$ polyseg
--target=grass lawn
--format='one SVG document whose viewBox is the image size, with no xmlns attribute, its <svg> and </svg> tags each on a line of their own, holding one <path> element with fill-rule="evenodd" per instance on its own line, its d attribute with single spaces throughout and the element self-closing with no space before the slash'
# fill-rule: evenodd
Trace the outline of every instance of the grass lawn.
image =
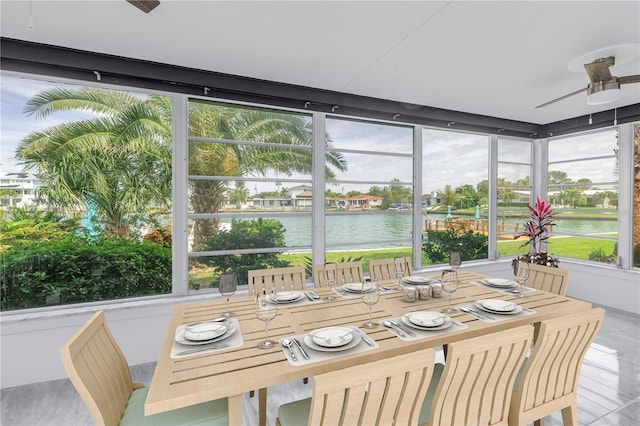
<svg viewBox="0 0 640 426">
<path fill-rule="evenodd" d="M 607 262 L 606 258 L 614 253 L 615 241 L 580 237 L 551 237 L 548 242 L 548 249 L 550 254 L 557 256 L 588 260 L 595 254 L 594 260 Z M 342 262 L 357 259 L 362 259 L 364 272 L 368 272 L 369 260 L 389 258 L 400 256 L 412 256 L 411 248 L 398 248 L 394 249 L 339 251 L 325 253 L 327 262 Z M 189 278 L 190 288 L 194 289 L 198 288 L 203 289 L 217 286 L 217 282 L 214 282 L 213 271 L 212 267 L 189 272 Z M 498 250 L 501 256 L 514 256 L 527 252 L 528 247 L 521 247 L 523 241 L 498 241 Z M 296 253 L 283 253 L 278 256 L 293 266 L 306 266 L 311 256 L 311 252 L 298 252 Z M 422 264 L 427 265 L 432 263 L 422 254 Z"/>
</svg>

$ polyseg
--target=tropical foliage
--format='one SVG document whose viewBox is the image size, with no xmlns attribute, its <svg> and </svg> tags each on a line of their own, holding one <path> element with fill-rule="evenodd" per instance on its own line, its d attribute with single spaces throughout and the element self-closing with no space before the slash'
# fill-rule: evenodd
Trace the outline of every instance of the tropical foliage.
<svg viewBox="0 0 640 426">
<path fill-rule="evenodd" d="M 104 300 L 167 293 L 171 292 L 171 250 L 154 243 L 133 241 L 128 239 L 114 238 L 102 239 L 98 245 L 81 237 L 68 237 L 62 240 L 14 244 L 3 255 L 3 263 L 0 269 L 1 299 L 1 310 L 18 309 L 43 306 L 51 304 L 62 304 Z"/>
<path fill-rule="evenodd" d="M 488 238 L 484 235 L 470 231 L 457 230 L 453 228 L 443 231 L 439 231 L 429 230 L 423 238 L 422 248 L 427 258 L 434 264 L 448 262 L 449 258 L 449 252 L 454 251 L 458 251 L 464 261 L 487 258 L 488 252 Z"/>
<path fill-rule="evenodd" d="M 27 170 L 37 174 L 43 182 L 39 195 L 48 206 L 71 216 L 80 211 L 88 211 L 94 221 L 100 224 L 105 236 L 129 237 L 136 229 L 135 224 L 143 213 L 159 214 L 169 208 L 171 197 L 171 103 L 169 98 L 158 96 L 142 98 L 126 92 L 97 88 L 56 88 L 39 93 L 28 101 L 24 113 L 42 118 L 66 111 L 89 113 L 88 118 L 54 125 L 40 131 L 31 132 L 21 141 L 15 156 Z"/>
<path fill-rule="evenodd" d="M 280 222 L 274 219 L 266 219 L 261 218 L 254 220 L 233 220 L 231 230 L 222 230 L 208 237 L 204 245 L 205 250 L 236 250 L 281 247 L 285 247 L 284 227 Z M 211 257 L 208 263 L 215 268 L 215 273 L 218 275 L 224 272 L 233 272 L 237 274 L 239 284 L 247 284 L 249 270 L 273 268 L 289 266 L 286 261 L 280 260 L 278 252 L 270 252 L 266 253 L 260 253 L 217 256 Z"/>
<path fill-rule="evenodd" d="M 550 203 L 544 201 L 537 197 L 536 202 L 533 206 L 528 206 L 530 213 L 529 219 L 525 224 L 524 231 L 519 233 L 514 234 L 514 239 L 525 236 L 528 240 L 520 246 L 522 247 L 529 246 L 529 253 L 518 256 L 513 262 L 520 261 L 555 267 L 558 267 L 559 260 L 543 250 L 543 244 L 548 240 L 549 236 L 550 227 L 555 224 L 553 213 L 553 209 Z"/>
</svg>

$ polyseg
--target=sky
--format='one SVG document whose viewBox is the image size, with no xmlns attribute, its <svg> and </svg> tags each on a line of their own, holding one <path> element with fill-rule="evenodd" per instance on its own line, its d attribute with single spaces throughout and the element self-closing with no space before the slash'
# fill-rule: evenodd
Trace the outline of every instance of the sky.
<svg viewBox="0 0 640 426">
<path fill-rule="evenodd" d="M 488 136 L 433 129 L 427 129 L 423 135 L 423 193 L 443 189 L 447 184 L 455 188 L 464 184 L 474 185 L 488 178 Z M 29 132 L 43 129 L 51 125 L 87 117 L 89 114 L 73 113 L 58 113 L 44 120 L 24 115 L 24 106 L 27 100 L 39 92 L 61 84 L 0 75 L 0 172 L 21 171 L 14 158 L 15 150 L 20 142 Z M 327 118 L 327 131 L 336 149 L 375 151 L 386 153 L 411 154 L 413 140 L 412 127 L 334 118 Z M 412 180 L 412 157 L 403 156 L 375 155 L 360 153 L 344 152 L 349 169 L 335 178 L 343 180 L 382 182 L 378 186 L 395 179 L 407 182 Z M 616 147 L 610 130 L 595 135 L 561 139 L 551 141 L 550 161 L 560 161 L 587 155 L 598 150 L 608 153 Z M 586 177 L 594 181 L 611 181 L 616 160 L 612 159 L 603 167 L 602 160 L 573 164 L 562 163 L 551 166 L 552 170 L 559 169 L 567 171 L 570 178 L 575 180 Z M 500 143 L 500 159 L 521 160 L 528 151 L 528 143 Z M 331 189 L 337 192 L 347 192 L 353 189 L 365 192 L 374 184 L 364 183 L 360 185 L 343 184 Z M 249 182 L 250 193 L 275 190 L 272 184 L 256 184 Z M 282 187 L 292 187 L 298 183 L 285 182 Z"/>
</svg>

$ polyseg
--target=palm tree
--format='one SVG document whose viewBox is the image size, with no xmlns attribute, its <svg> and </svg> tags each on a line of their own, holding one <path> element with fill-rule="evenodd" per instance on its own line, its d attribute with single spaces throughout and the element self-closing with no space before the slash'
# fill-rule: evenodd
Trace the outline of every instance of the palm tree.
<svg viewBox="0 0 640 426">
<path fill-rule="evenodd" d="M 213 103 L 191 102 L 189 110 L 189 132 L 191 138 L 207 138 L 223 140 L 246 141 L 278 144 L 278 147 L 243 144 L 232 144 L 212 142 L 189 141 L 189 175 L 202 176 L 258 177 L 265 176 L 270 171 L 290 176 L 294 173 L 310 174 L 312 170 L 312 155 L 310 150 L 286 149 L 286 145 L 297 146 L 312 146 L 311 122 L 306 116 L 282 113 L 256 108 L 239 108 Z M 191 205 L 195 213 L 216 213 L 223 204 L 226 182 L 218 180 L 192 179 L 190 183 Z M 215 219 L 198 219 L 194 225 L 194 247 L 201 247 L 207 236 L 217 233 L 219 220 Z M 326 173 L 329 178 L 335 176 L 329 166 L 341 171 L 346 170 L 346 164 L 341 154 L 333 151 L 331 141 L 327 134 L 325 138 L 326 152 Z"/>
<path fill-rule="evenodd" d="M 39 194 L 50 207 L 75 214 L 90 205 L 95 207 L 97 218 L 103 222 L 105 236 L 127 236 L 130 232 L 130 222 L 134 216 L 149 211 L 151 205 L 163 210 L 169 205 L 171 198 L 171 99 L 156 96 L 142 98 L 126 92 L 97 88 L 85 88 L 76 89 L 56 88 L 42 92 L 28 101 L 24 110 L 26 114 L 46 118 L 56 113 L 67 111 L 90 113 L 90 118 L 53 125 L 42 131 L 32 132 L 22 140 L 16 151 L 16 157 L 27 170 L 33 170 L 44 182 Z"/>
</svg>

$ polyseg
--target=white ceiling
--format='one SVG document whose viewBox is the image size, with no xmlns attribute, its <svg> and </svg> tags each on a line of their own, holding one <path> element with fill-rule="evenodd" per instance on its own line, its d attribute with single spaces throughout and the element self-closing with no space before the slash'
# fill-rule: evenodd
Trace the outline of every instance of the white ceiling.
<svg viewBox="0 0 640 426">
<path fill-rule="evenodd" d="M 613 76 L 640 74 L 640 1 L 281 1 L 189 1 L 165 0 L 148 15 L 122 0 L 100 1 L 1 1 L 0 33 L 5 37 L 274 81 L 541 124 L 633 104 L 640 103 L 640 83 L 622 85 L 622 99 L 608 105 L 588 106 L 585 92 L 538 110 L 535 106 L 586 86 L 589 81 L 582 64 L 614 53 L 618 62 L 611 69 Z M 33 28 L 27 27 L 31 12 Z"/>
</svg>

